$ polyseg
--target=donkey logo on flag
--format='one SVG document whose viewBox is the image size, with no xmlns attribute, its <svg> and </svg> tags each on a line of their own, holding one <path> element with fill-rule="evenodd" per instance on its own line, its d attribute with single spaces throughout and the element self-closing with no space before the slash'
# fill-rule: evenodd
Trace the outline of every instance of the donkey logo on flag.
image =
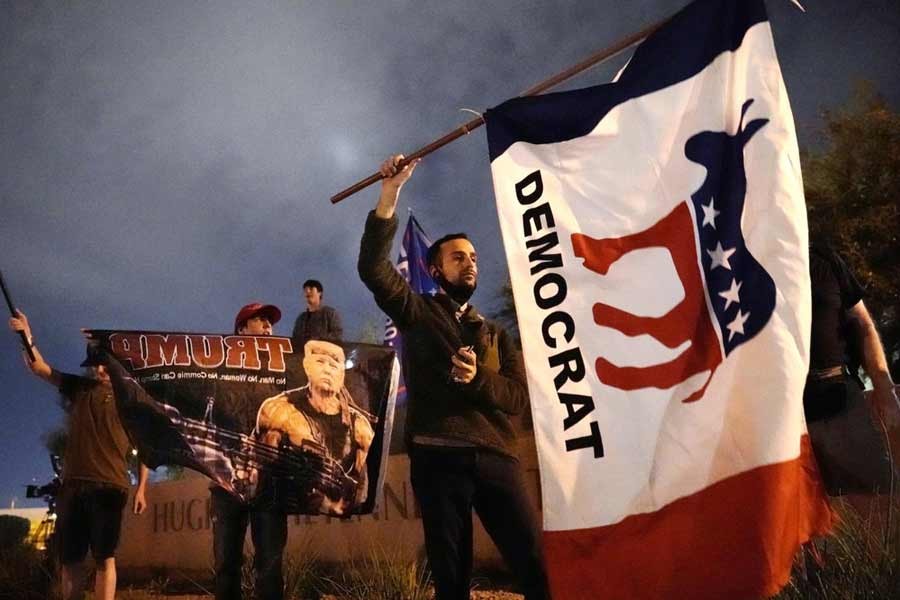
<svg viewBox="0 0 900 600">
<path fill-rule="evenodd" d="M 639 316 L 601 302 L 593 304 L 593 317 L 597 325 L 614 329 L 628 336 L 648 335 L 670 349 L 690 343 L 677 357 L 668 362 L 641 367 L 616 365 L 602 356 L 596 359 L 595 368 L 601 382 L 623 390 L 632 390 L 650 387 L 669 389 L 700 373 L 709 372 L 703 387 L 686 395 L 682 402 L 694 402 L 702 397 L 718 365 L 736 348 L 756 335 L 769 321 L 775 306 L 775 285 L 772 278 L 747 249 L 741 226 L 747 185 L 743 149 L 769 119 L 756 119 L 743 124 L 752 102 L 752 98 L 743 104 L 736 135 L 723 132 L 704 131 L 690 137 L 685 145 L 685 157 L 707 169 L 704 182 L 688 201 L 680 203 L 667 215 L 643 231 L 622 237 L 599 239 L 576 233 L 572 237 L 575 254 L 584 260 L 585 268 L 605 276 L 611 265 L 633 250 L 662 246 L 668 250 L 684 291 L 684 298 L 661 317 Z"/>
</svg>

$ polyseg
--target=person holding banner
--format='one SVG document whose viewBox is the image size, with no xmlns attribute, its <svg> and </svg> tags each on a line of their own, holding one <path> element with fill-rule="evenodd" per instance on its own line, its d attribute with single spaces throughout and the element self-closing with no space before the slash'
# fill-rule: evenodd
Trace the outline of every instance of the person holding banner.
<svg viewBox="0 0 900 600">
<path fill-rule="evenodd" d="M 282 571 L 283 553 L 287 538 L 287 518 L 285 513 L 272 507 L 256 508 L 244 504 L 221 487 L 211 486 L 211 510 L 213 525 L 213 540 L 215 571 L 215 600 L 238 600 L 242 598 L 241 579 L 244 540 L 249 523 L 254 549 L 254 565 L 257 595 L 260 600 L 283 600 L 283 578 Z M 256 302 L 243 306 L 237 313 L 234 324 L 234 334 L 247 336 L 272 335 L 273 326 L 281 319 L 281 311 L 275 306 Z"/>
<path fill-rule="evenodd" d="M 69 414 L 68 438 L 63 462 L 62 485 L 57 500 L 56 530 L 61 568 L 62 592 L 65 599 L 82 598 L 86 578 L 83 564 L 89 548 L 94 559 L 97 572 L 94 587 L 94 597 L 100 600 L 114 600 L 116 585 L 115 551 L 119 541 L 123 509 L 127 502 L 130 484 L 127 463 L 130 441 L 121 424 L 107 370 L 89 353 L 82 365 L 90 372 L 88 377 L 59 372 L 49 365 L 38 350 L 26 314 L 16 310 L 16 315 L 8 319 L 11 331 L 22 333 L 34 357 L 26 360 L 32 373 L 59 389 L 63 399 L 63 406 Z M 146 508 L 147 467 L 141 464 L 132 506 L 134 514 L 142 514 Z"/>
<path fill-rule="evenodd" d="M 357 267 L 362 281 L 372 292 L 376 302 L 403 333 L 409 404 L 406 427 L 412 486 L 422 514 L 427 556 L 433 573 L 437 600 L 469 598 L 473 547 L 472 512 L 473 508 L 530 600 L 548 597 L 539 528 L 516 459 L 516 439 L 510 418 L 526 408 L 528 400 L 522 357 L 505 329 L 481 316 L 468 302 L 477 285 L 477 254 L 465 234 L 452 234 L 435 241 L 427 255 L 430 274 L 441 289 L 433 296 L 415 294 L 390 262 L 388 254 L 399 223 L 395 213 L 400 190 L 413 173 L 418 160 L 398 169 L 403 157 L 397 154 L 384 162 L 380 170 L 384 178 L 378 203 L 366 220 Z"/>
</svg>

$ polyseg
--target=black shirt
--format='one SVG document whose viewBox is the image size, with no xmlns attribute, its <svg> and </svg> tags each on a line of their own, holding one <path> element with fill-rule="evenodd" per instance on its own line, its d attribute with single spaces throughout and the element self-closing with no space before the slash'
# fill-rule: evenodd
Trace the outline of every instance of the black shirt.
<svg viewBox="0 0 900 600">
<path fill-rule="evenodd" d="M 322 340 L 340 343 L 343 336 L 342 324 L 338 311 L 328 305 L 322 305 L 317 311 L 312 312 L 308 310 L 301 312 L 296 319 L 292 334 L 292 341 L 295 352 L 302 353 L 306 342 L 310 340 Z"/>
<path fill-rule="evenodd" d="M 812 313 L 810 369 L 825 369 L 845 364 L 847 347 L 846 322 L 847 312 L 864 298 L 864 290 L 847 266 L 832 249 L 813 245 L 810 249 L 810 270 L 812 294 Z"/>
</svg>

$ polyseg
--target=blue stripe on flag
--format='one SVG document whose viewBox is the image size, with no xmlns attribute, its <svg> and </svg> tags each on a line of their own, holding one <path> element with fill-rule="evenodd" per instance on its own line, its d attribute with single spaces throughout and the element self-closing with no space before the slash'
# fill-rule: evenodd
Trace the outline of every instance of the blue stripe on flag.
<svg viewBox="0 0 900 600">
<path fill-rule="evenodd" d="M 484 113 L 487 126 L 490 161 L 494 160 L 518 141 L 541 144 L 565 141 L 586 135 L 616 106 L 629 100 L 657 91 L 698 74 L 721 53 L 738 49 L 747 30 L 759 23 L 768 21 L 763 0 L 697 0 L 682 10 L 641 44 L 616 82 L 584 89 L 534 97 L 514 98 Z M 555 97 L 552 105 L 541 99 Z"/>
</svg>

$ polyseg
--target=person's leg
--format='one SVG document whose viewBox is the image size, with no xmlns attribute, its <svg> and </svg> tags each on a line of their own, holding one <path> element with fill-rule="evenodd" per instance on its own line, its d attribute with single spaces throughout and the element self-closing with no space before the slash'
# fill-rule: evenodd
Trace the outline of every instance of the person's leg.
<svg viewBox="0 0 900 600">
<path fill-rule="evenodd" d="M 426 551 L 436 590 L 436 600 L 468 600 L 469 596 L 473 550 L 471 509 L 473 492 L 472 469 L 474 462 L 474 450 L 444 449 L 413 447 L 410 452 L 412 485 L 418 505 L 422 514 Z"/>
<path fill-rule="evenodd" d="M 213 525 L 213 543 L 215 574 L 215 600 L 241 600 L 241 570 L 243 559 L 243 548 L 248 520 L 248 511 L 238 500 L 222 489 L 214 488 L 211 492 L 211 509 Z"/>
<path fill-rule="evenodd" d="M 527 495 L 519 464 L 513 459 L 491 452 L 479 451 L 476 460 L 476 486 L 473 500 L 474 508 L 486 530 L 496 545 L 512 573 L 518 577 L 526 600 L 536 600 L 549 598 L 541 542 L 541 532 L 537 522 L 536 513 Z"/>
<path fill-rule="evenodd" d="M 74 563 L 70 564 L 64 564 L 60 566 L 62 600 L 80 600 L 84 597 L 85 583 L 85 569 L 83 563 Z"/>
<path fill-rule="evenodd" d="M 115 559 L 111 557 L 106 559 L 96 561 L 96 571 L 94 589 L 94 598 L 97 600 L 115 600 L 116 583 L 117 577 L 116 572 Z"/>
<path fill-rule="evenodd" d="M 82 495 L 73 484 L 63 485 L 57 501 L 57 516 L 54 535 L 56 542 L 60 566 L 61 588 L 63 600 L 80 600 L 84 596 L 85 578 L 84 560 L 89 549 L 90 533 L 90 515 L 86 508 Z"/>
<path fill-rule="evenodd" d="M 287 517 L 283 512 L 268 510 L 260 510 L 250 512 L 251 534 L 254 546 L 254 565 L 256 573 L 256 588 L 258 600 L 282 600 L 284 587 L 282 570 L 283 554 L 287 538 Z"/>
<path fill-rule="evenodd" d="M 96 600 L 114 600 L 115 596 L 117 574 L 114 557 L 120 536 L 123 511 L 127 501 L 127 492 L 116 488 L 98 487 L 85 494 L 90 497 L 90 540 L 91 550 L 96 566 L 96 573 L 94 587 Z"/>
</svg>

